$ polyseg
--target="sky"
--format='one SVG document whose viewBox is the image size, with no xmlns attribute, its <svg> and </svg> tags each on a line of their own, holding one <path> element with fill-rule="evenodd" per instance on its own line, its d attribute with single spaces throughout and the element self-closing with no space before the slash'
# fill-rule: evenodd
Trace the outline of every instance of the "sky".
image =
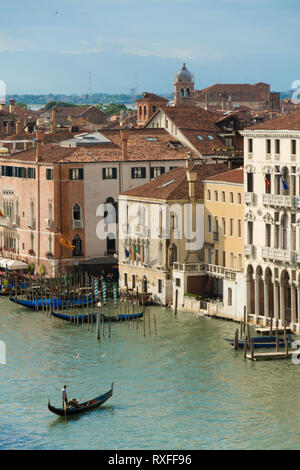
<svg viewBox="0 0 300 470">
<path fill-rule="evenodd" d="M 33 94 L 48 93 L 83 94 L 89 92 L 89 73 L 91 73 L 92 91 L 102 93 L 126 93 L 137 85 L 137 92 L 150 91 L 157 93 L 172 92 L 174 75 L 181 67 L 184 61 L 195 77 L 195 88 L 200 89 L 215 83 L 255 83 L 261 81 L 270 83 L 273 91 L 289 90 L 293 81 L 300 79 L 299 45 L 300 41 L 300 0 L 51 0 L 51 2 L 38 0 L 14 0 L 0 4 L 0 80 L 5 81 L 7 94 L 28 93 Z"/>
</svg>

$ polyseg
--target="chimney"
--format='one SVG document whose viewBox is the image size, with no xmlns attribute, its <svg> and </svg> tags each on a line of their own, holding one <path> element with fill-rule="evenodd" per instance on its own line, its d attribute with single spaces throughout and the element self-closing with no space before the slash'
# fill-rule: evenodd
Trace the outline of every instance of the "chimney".
<svg viewBox="0 0 300 470">
<path fill-rule="evenodd" d="M 195 202 L 196 198 L 195 191 L 195 186 L 197 178 L 197 172 L 189 169 L 187 172 L 187 178 L 189 186 L 189 197 L 192 202 Z"/>
<path fill-rule="evenodd" d="M 189 151 L 188 154 L 188 158 L 185 160 L 186 164 L 186 168 L 188 169 L 193 167 L 194 165 L 194 160 L 192 154 L 193 153 Z"/>
<path fill-rule="evenodd" d="M 20 120 L 16 122 L 16 135 L 19 136 L 22 134 L 22 123 Z"/>
<path fill-rule="evenodd" d="M 15 101 L 14 99 L 10 99 L 9 102 L 9 113 L 13 114 L 15 111 Z"/>
<path fill-rule="evenodd" d="M 128 151 L 128 142 L 129 134 L 128 130 L 125 130 L 124 129 L 120 130 L 120 131 L 122 146 L 122 159 L 125 160 L 127 159 Z"/>
<path fill-rule="evenodd" d="M 40 130 L 36 132 L 36 155 L 35 162 L 39 162 L 41 159 L 41 148 L 44 140 L 45 134 L 43 131 Z"/>
</svg>

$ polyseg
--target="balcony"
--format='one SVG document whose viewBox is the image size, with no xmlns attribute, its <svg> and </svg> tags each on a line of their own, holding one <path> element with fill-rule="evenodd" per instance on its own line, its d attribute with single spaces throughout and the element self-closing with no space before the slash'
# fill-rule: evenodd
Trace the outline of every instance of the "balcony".
<svg viewBox="0 0 300 470">
<path fill-rule="evenodd" d="M 254 193 L 252 192 L 246 192 L 244 196 L 245 199 L 245 203 L 248 204 L 253 204 L 254 202 Z"/>
<path fill-rule="evenodd" d="M 241 272 L 241 271 L 235 269 L 217 265 L 208 264 L 206 269 L 208 274 L 218 278 L 229 280 L 235 280 L 236 278 L 236 273 Z"/>
<path fill-rule="evenodd" d="M 77 220 L 73 219 L 73 229 L 75 230 L 84 228 L 83 227 L 83 223 L 82 219 Z"/>
<path fill-rule="evenodd" d="M 45 225 L 47 230 L 52 231 L 54 227 L 54 223 L 52 219 L 45 219 Z"/>
<path fill-rule="evenodd" d="M 281 195 L 268 194 L 264 194 L 263 197 L 263 204 L 266 206 L 277 207 L 294 208 L 296 203 L 295 199 L 299 199 L 293 196 Z M 299 208 L 300 206 L 300 200 L 299 202 Z"/>
<path fill-rule="evenodd" d="M 254 255 L 254 245 L 244 245 L 244 252 L 245 256 L 249 256 L 253 257 Z"/>
<path fill-rule="evenodd" d="M 195 272 L 204 272 L 206 268 L 206 265 L 203 263 L 182 263 L 174 262 L 173 265 L 173 271 L 190 272 L 190 273 Z"/>
<path fill-rule="evenodd" d="M 293 251 L 280 249 L 270 248 L 262 248 L 262 258 L 270 260 L 283 262 L 291 264 L 295 261 L 296 257 L 296 253 Z"/>
<path fill-rule="evenodd" d="M 31 217 L 27 219 L 27 227 L 31 228 L 33 231 L 35 228 L 35 219 Z"/>
<path fill-rule="evenodd" d="M 217 242 L 219 240 L 218 231 L 214 231 L 213 234 L 213 241 Z"/>
</svg>

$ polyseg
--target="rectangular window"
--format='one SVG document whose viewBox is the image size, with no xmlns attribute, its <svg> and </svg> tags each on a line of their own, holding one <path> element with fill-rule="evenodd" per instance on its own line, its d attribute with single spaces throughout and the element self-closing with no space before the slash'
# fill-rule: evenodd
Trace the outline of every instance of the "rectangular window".
<svg viewBox="0 0 300 470">
<path fill-rule="evenodd" d="M 219 249 L 215 249 L 215 265 L 218 266 L 219 264 L 218 253 L 219 255 L 218 250 Z"/>
<path fill-rule="evenodd" d="M 296 141 L 297 140 L 293 139 L 291 141 L 291 153 L 294 157 L 296 154 Z"/>
<path fill-rule="evenodd" d="M 223 251 L 223 267 L 226 267 L 226 253 L 227 252 Z"/>
<path fill-rule="evenodd" d="M 136 275 L 132 275 L 132 289 L 135 289 L 136 287 Z"/>
<path fill-rule="evenodd" d="M 211 192 L 209 189 L 207 192 L 207 200 L 210 201 L 211 199 Z"/>
<path fill-rule="evenodd" d="M 265 193 L 267 194 L 271 194 L 271 174 L 265 174 Z"/>
<path fill-rule="evenodd" d="M 150 170 L 150 176 L 151 180 L 152 178 L 156 178 L 162 174 L 165 173 L 165 167 L 151 167 Z"/>
<path fill-rule="evenodd" d="M 242 235 L 241 220 L 242 219 L 238 219 L 237 223 L 238 227 L 238 236 L 240 239 Z"/>
<path fill-rule="evenodd" d="M 253 192 L 253 173 L 247 173 L 247 192 Z"/>
<path fill-rule="evenodd" d="M 104 180 L 107 179 L 117 179 L 117 168 L 103 168 L 102 171 L 102 176 Z"/>
<path fill-rule="evenodd" d="M 225 193 L 225 191 L 222 191 L 222 202 L 226 202 Z"/>
<path fill-rule="evenodd" d="M 181 283 L 181 282 L 180 278 L 176 278 L 175 281 L 176 287 L 180 287 Z"/>
<path fill-rule="evenodd" d="M 212 252 L 211 248 L 208 248 L 207 251 L 208 260 L 208 264 L 211 264 L 212 262 Z"/>
<path fill-rule="evenodd" d="M 238 257 L 238 266 L 239 270 L 242 270 L 242 254 L 239 254 Z"/>
<path fill-rule="evenodd" d="M 241 193 L 238 193 L 237 197 L 238 201 L 238 204 L 241 205 L 242 203 L 242 197 Z"/>
<path fill-rule="evenodd" d="M 46 180 L 53 180 L 53 169 L 46 169 Z"/>
<path fill-rule="evenodd" d="M 228 306 L 232 306 L 232 288 L 228 288 Z"/>
<path fill-rule="evenodd" d="M 234 269 L 234 254 L 232 251 L 230 254 L 230 265 L 231 269 Z"/>
<path fill-rule="evenodd" d="M 218 199 L 218 191 L 214 191 L 214 199 L 217 203 Z"/>
<path fill-rule="evenodd" d="M 126 288 L 128 285 L 128 277 L 127 273 L 124 273 L 124 284 Z"/>
<path fill-rule="evenodd" d="M 83 180 L 83 168 L 74 168 L 69 170 L 69 179 L 72 180 Z"/>
<path fill-rule="evenodd" d="M 227 235 L 226 234 L 226 221 L 225 217 L 222 217 L 222 226 L 223 236 Z"/>
<path fill-rule="evenodd" d="M 280 141 L 279 139 L 275 139 L 275 152 L 276 154 L 280 154 Z"/>
<path fill-rule="evenodd" d="M 162 279 L 158 279 L 158 293 L 160 293 L 161 295 L 162 291 Z"/>
<path fill-rule="evenodd" d="M 209 234 L 210 233 L 211 233 L 212 230 L 210 229 L 212 228 L 211 225 L 211 217 L 209 214 L 207 218 L 208 224 L 208 229 L 207 229 Z"/>
<path fill-rule="evenodd" d="M 233 192 L 230 192 L 230 203 L 233 204 L 234 200 Z"/>
<path fill-rule="evenodd" d="M 131 178 L 134 179 L 142 178 L 146 178 L 146 168 L 144 167 L 134 167 L 136 168 L 131 168 Z"/>
<path fill-rule="evenodd" d="M 271 139 L 267 139 L 266 142 L 266 153 L 269 154 L 271 153 Z"/>
<path fill-rule="evenodd" d="M 253 223 L 252 221 L 248 221 L 248 244 L 251 245 L 253 244 Z"/>
<path fill-rule="evenodd" d="M 28 178 L 33 179 L 35 179 L 35 168 L 28 168 L 27 173 Z"/>
<path fill-rule="evenodd" d="M 253 151 L 253 139 L 248 139 L 248 153 L 252 153 Z"/>
<path fill-rule="evenodd" d="M 230 218 L 230 236 L 233 236 L 233 218 Z"/>
</svg>

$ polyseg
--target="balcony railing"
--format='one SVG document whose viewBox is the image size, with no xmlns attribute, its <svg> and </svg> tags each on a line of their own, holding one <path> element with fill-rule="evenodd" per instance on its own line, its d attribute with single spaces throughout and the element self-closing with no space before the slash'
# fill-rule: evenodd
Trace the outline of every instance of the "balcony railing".
<svg viewBox="0 0 300 470">
<path fill-rule="evenodd" d="M 173 271 L 190 272 L 201 272 L 205 271 L 206 267 L 206 264 L 204 263 L 180 263 L 177 262 L 173 263 Z"/>
<path fill-rule="evenodd" d="M 254 193 L 252 192 L 246 192 L 244 196 L 245 198 L 245 203 L 248 204 L 253 204 L 254 200 Z"/>
<path fill-rule="evenodd" d="M 254 246 L 252 245 L 244 245 L 244 252 L 245 256 L 254 256 Z"/>
<path fill-rule="evenodd" d="M 206 269 L 207 273 L 216 277 L 229 280 L 234 280 L 236 279 L 236 275 L 238 272 L 242 272 L 242 271 L 231 268 L 225 267 L 224 266 L 208 264 Z"/>
<path fill-rule="evenodd" d="M 73 229 L 82 229 L 83 227 L 83 220 L 81 219 L 77 220 L 73 219 Z"/>
<path fill-rule="evenodd" d="M 294 251 L 281 249 L 271 248 L 265 247 L 267 248 L 262 248 L 262 258 L 267 259 L 275 261 L 279 261 L 288 263 L 292 263 L 295 262 L 296 258 L 296 254 Z"/>
<path fill-rule="evenodd" d="M 284 195 L 264 194 L 263 197 L 263 204 L 267 206 L 280 207 L 286 207 L 291 208 L 295 207 L 296 201 L 296 199 L 299 199 L 292 196 Z M 300 206 L 300 200 L 299 202 L 299 208 Z"/>
</svg>

